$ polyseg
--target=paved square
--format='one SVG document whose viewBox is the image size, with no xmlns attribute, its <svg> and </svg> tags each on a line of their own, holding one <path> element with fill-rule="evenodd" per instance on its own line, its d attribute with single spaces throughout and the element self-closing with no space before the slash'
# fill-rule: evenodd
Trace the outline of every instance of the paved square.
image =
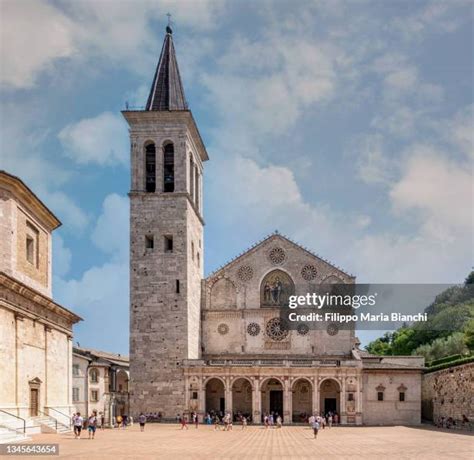
<svg viewBox="0 0 474 460">
<path fill-rule="evenodd" d="M 141 433 L 137 425 L 123 430 L 118 429 L 98 431 L 95 440 L 87 440 L 87 433 L 83 433 L 83 439 L 75 440 L 73 435 L 42 434 L 35 436 L 31 442 L 40 443 L 60 443 L 60 458 L 77 459 L 202 459 L 210 460 L 239 459 L 313 459 L 317 458 L 384 459 L 394 458 L 401 459 L 426 459 L 444 458 L 473 459 L 474 439 L 472 435 L 425 428 L 391 427 L 339 427 L 320 431 L 317 441 L 313 439 L 312 432 L 309 428 L 298 426 L 279 429 L 267 429 L 260 427 L 249 427 L 243 431 L 237 425 L 232 432 L 214 431 L 213 427 L 201 426 L 197 429 L 190 426 L 188 431 L 182 431 L 175 425 L 147 424 L 145 432 Z"/>
</svg>

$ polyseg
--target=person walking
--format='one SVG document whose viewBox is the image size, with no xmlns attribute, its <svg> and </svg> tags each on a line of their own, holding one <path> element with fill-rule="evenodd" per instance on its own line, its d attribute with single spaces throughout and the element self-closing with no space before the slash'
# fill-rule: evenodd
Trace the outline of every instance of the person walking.
<svg viewBox="0 0 474 460">
<path fill-rule="evenodd" d="M 181 418 L 181 429 L 182 431 L 185 427 L 186 429 L 187 430 L 188 430 L 187 419 L 187 418 L 183 413 L 183 416 Z"/>
<path fill-rule="evenodd" d="M 315 440 L 317 438 L 318 432 L 320 428 L 320 424 L 318 420 L 319 417 L 318 417 L 314 419 L 312 425 L 314 437 Z"/>
<path fill-rule="evenodd" d="M 105 428 L 105 416 L 104 412 L 100 412 L 99 414 L 100 416 L 101 426 L 101 430 L 104 430 Z"/>
<path fill-rule="evenodd" d="M 81 435 L 82 428 L 84 420 L 79 411 L 76 415 L 74 418 L 74 422 L 73 420 L 74 425 L 74 429 L 75 439 L 80 439 Z"/>
<path fill-rule="evenodd" d="M 88 420 L 88 429 L 89 439 L 95 439 L 95 434 L 97 426 L 97 414 L 94 410 Z"/>
<path fill-rule="evenodd" d="M 140 431 L 143 432 L 145 427 L 146 420 L 146 416 L 142 413 L 141 412 L 138 418 L 139 423 L 140 427 Z"/>
<path fill-rule="evenodd" d="M 329 414 L 328 421 L 328 428 L 331 428 L 332 426 L 333 421 L 333 417 L 332 414 Z"/>
<path fill-rule="evenodd" d="M 220 430 L 220 420 L 217 414 L 215 414 L 213 419 L 214 425 L 214 431 L 219 430 Z"/>
<path fill-rule="evenodd" d="M 278 428 L 282 428 L 282 418 L 279 414 L 276 419 L 277 427 Z"/>
</svg>

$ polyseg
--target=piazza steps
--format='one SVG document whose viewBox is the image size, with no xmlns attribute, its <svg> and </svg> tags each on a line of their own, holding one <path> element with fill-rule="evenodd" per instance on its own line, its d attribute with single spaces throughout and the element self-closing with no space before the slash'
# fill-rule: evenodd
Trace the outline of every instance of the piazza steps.
<svg viewBox="0 0 474 460">
<path fill-rule="evenodd" d="M 33 419 L 35 423 L 41 426 L 41 431 L 46 432 L 64 433 L 68 433 L 72 431 L 70 427 L 56 420 L 55 418 L 46 416 L 41 416 L 35 417 Z"/>
<path fill-rule="evenodd" d="M 30 438 L 24 434 L 20 431 L 4 426 L 0 426 L 0 444 L 14 443 L 18 443 L 23 442 Z"/>
</svg>

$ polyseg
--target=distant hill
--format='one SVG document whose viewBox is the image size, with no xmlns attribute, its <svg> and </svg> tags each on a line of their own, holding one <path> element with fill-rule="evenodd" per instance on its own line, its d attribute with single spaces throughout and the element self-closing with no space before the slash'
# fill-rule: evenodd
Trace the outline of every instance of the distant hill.
<svg viewBox="0 0 474 460">
<path fill-rule="evenodd" d="M 466 355 L 474 354 L 474 270 L 468 276 L 462 286 L 455 286 L 447 289 L 437 296 L 434 302 L 424 310 L 428 315 L 428 321 L 424 323 L 417 323 L 411 326 L 404 326 L 393 332 L 388 332 L 365 347 L 370 353 L 381 355 L 421 355 L 425 357 L 426 361 L 434 364 L 447 357 L 461 359 Z"/>
</svg>

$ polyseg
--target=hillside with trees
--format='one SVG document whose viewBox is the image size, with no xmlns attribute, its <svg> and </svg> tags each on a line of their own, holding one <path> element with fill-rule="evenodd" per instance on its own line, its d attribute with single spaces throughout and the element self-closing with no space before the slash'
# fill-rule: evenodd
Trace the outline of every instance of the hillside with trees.
<svg viewBox="0 0 474 460">
<path fill-rule="evenodd" d="M 474 270 L 468 276 L 462 286 L 452 286 L 437 296 L 433 303 L 424 310 L 428 315 L 428 322 L 404 326 L 393 332 L 388 332 L 365 347 L 370 353 L 378 355 L 421 355 L 425 357 L 427 363 L 434 365 L 441 365 L 448 361 L 465 359 L 474 353 Z"/>
</svg>

